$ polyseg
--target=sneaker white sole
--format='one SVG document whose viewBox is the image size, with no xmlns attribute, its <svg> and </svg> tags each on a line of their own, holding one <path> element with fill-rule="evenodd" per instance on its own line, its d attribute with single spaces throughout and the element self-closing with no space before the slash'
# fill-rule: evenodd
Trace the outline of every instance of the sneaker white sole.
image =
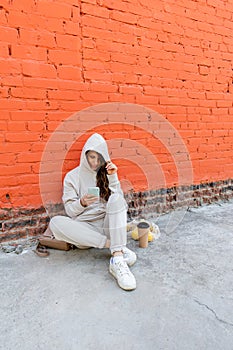
<svg viewBox="0 0 233 350">
<path fill-rule="evenodd" d="M 127 262 L 126 258 L 125 260 L 126 262 L 129 267 L 133 266 L 136 262 L 136 260 L 131 262 Z"/>
<path fill-rule="evenodd" d="M 114 269 L 113 271 L 110 264 L 109 269 L 109 271 L 111 275 L 115 278 L 120 288 L 124 289 L 125 290 L 132 290 L 136 289 L 136 283 L 133 285 L 129 286 L 125 286 L 119 283 L 119 282 L 116 275 L 115 274 Z"/>
</svg>

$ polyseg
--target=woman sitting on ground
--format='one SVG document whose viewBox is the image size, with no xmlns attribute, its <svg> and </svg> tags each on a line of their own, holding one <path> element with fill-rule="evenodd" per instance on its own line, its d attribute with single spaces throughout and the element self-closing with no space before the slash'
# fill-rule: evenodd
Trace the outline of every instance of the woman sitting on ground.
<svg viewBox="0 0 233 350">
<path fill-rule="evenodd" d="M 81 249 L 87 249 L 91 247 L 100 248 L 109 248 L 112 256 L 110 260 L 109 271 L 116 279 L 121 288 L 127 290 L 131 290 L 136 288 L 136 280 L 129 268 L 136 262 L 136 254 L 126 247 L 127 239 L 127 212 L 128 206 L 124 198 L 123 194 L 117 174 L 117 166 L 111 162 L 106 141 L 100 134 L 94 133 L 86 142 L 83 148 L 81 155 L 80 165 L 67 173 L 64 180 L 63 201 L 67 216 L 55 216 L 50 220 L 49 227 L 56 239 L 65 241 L 74 245 Z M 88 193 L 88 188 L 97 186 L 100 190 L 100 197 Z"/>
</svg>

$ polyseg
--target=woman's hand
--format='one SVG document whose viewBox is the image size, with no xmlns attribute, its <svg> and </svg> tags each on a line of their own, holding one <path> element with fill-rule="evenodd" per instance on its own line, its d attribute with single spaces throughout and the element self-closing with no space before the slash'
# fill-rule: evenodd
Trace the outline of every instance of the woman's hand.
<svg viewBox="0 0 233 350">
<path fill-rule="evenodd" d="M 91 194 L 87 194 L 83 196 L 80 200 L 81 205 L 84 207 L 86 207 L 90 205 L 100 199 L 98 198 L 100 197 L 95 196 Z"/>
<path fill-rule="evenodd" d="M 108 175 L 111 175 L 117 172 L 118 169 L 116 165 L 110 161 L 108 161 L 106 167 L 105 167 L 107 171 Z"/>
</svg>

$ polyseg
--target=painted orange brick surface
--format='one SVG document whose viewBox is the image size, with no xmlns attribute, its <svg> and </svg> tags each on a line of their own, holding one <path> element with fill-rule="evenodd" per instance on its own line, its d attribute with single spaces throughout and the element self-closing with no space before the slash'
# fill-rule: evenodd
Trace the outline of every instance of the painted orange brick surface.
<svg viewBox="0 0 233 350">
<path fill-rule="evenodd" d="M 233 0 L 200 0 L 194 1 L 148 0 L 144 1 L 136 0 L 1 0 L 0 7 L 0 124 L 2 132 L 0 136 L 1 150 L 0 164 L 1 208 L 36 207 L 42 205 L 39 186 L 39 172 L 42 153 L 49 138 L 60 124 L 74 113 L 88 107 L 102 103 L 121 102 L 142 105 L 158 113 L 169 121 L 180 134 L 188 150 L 194 173 L 193 183 L 197 184 L 207 182 L 233 178 L 233 15 Z M 167 187 L 177 185 L 172 156 L 155 140 L 151 140 L 154 144 L 154 153 L 158 158 L 165 173 Z M 101 133 L 108 139 L 120 137 L 127 139 L 140 140 L 146 144 L 147 134 L 135 129 L 106 130 L 100 126 L 96 130 Z M 63 171 L 65 172 L 76 165 L 84 139 L 81 139 L 68 153 Z M 135 171 L 134 183 L 140 185 L 140 174 Z M 62 138 L 56 147 L 58 152 L 64 141 Z M 126 162 L 118 160 L 118 164 L 124 168 Z M 145 158 L 144 167 L 149 166 Z M 128 177 L 123 171 L 122 176 Z M 131 164 L 133 170 L 135 165 Z"/>
</svg>

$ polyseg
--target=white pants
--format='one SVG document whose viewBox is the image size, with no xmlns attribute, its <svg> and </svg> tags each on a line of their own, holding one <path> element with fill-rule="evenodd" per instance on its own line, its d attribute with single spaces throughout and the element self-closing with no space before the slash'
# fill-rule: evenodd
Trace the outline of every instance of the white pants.
<svg viewBox="0 0 233 350">
<path fill-rule="evenodd" d="M 110 195 L 110 196 L 106 205 L 106 215 L 101 219 L 90 221 L 79 221 L 77 216 L 75 220 L 65 216 L 55 216 L 50 220 L 49 227 L 56 239 L 68 242 L 76 246 L 81 249 L 86 249 L 90 247 L 101 248 L 105 246 L 107 239 L 110 239 L 110 249 L 111 253 L 121 250 L 127 244 L 127 210 L 128 206 L 122 194 L 117 192 Z"/>
</svg>

